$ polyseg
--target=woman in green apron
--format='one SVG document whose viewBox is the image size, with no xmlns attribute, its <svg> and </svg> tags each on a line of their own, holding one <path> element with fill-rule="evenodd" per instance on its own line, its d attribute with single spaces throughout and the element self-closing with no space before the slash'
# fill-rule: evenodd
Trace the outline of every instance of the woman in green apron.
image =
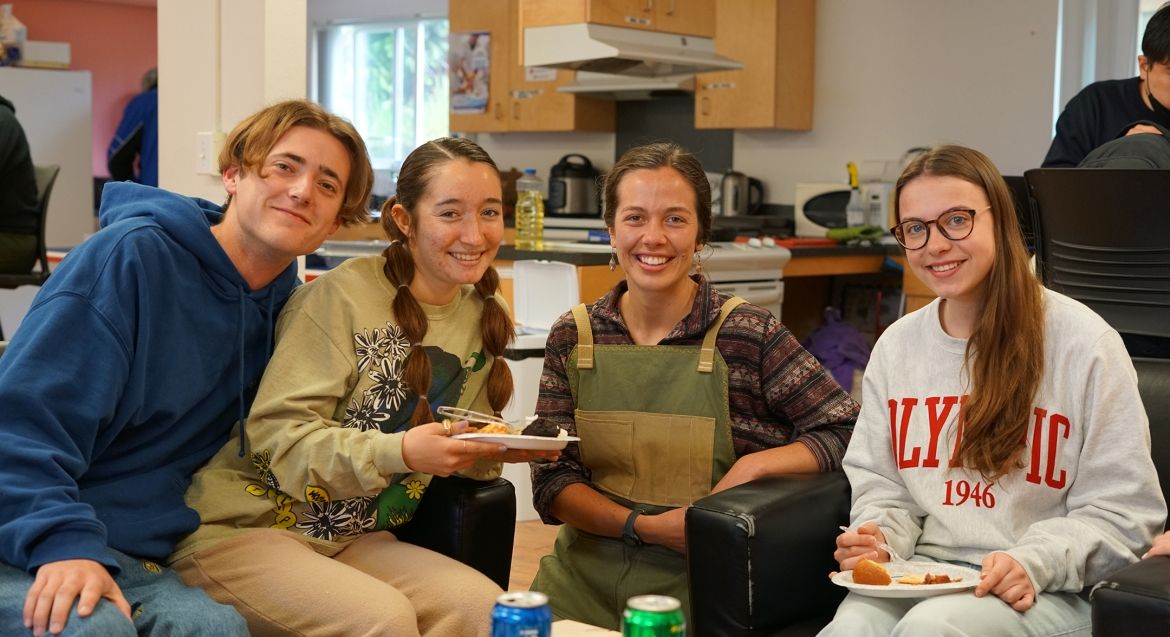
<svg viewBox="0 0 1170 637">
<path fill-rule="evenodd" d="M 564 523 L 552 554 L 543 558 L 532 589 L 547 592 L 555 615 L 615 629 L 629 596 L 654 593 L 678 597 L 689 616 L 684 527 L 685 507 L 699 498 L 767 475 L 827 471 L 839 468 L 859 407 L 780 322 L 767 311 L 716 291 L 701 274 L 688 274 L 709 236 L 711 221 L 710 185 L 697 158 L 673 144 L 653 144 L 628 150 L 605 179 L 605 217 L 613 249 L 611 267 L 620 263 L 627 278 L 594 304 L 578 306 L 560 318 L 549 333 L 537 413 L 582 439 L 555 462 L 533 465 L 534 503 L 545 523 Z"/>
</svg>

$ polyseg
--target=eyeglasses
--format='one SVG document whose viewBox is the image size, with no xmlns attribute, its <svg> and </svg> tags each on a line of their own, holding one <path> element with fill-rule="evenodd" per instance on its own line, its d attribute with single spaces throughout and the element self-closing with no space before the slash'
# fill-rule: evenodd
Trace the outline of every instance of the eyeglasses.
<svg viewBox="0 0 1170 637">
<path fill-rule="evenodd" d="M 950 240 L 955 241 L 964 239 L 970 235 L 974 227 L 975 213 L 992 208 L 988 206 L 978 210 L 967 208 L 953 208 L 940 215 L 937 219 L 930 221 L 910 219 L 893 226 L 890 230 L 900 245 L 909 250 L 923 249 L 929 240 L 931 223 L 935 225 L 942 236 Z"/>
</svg>

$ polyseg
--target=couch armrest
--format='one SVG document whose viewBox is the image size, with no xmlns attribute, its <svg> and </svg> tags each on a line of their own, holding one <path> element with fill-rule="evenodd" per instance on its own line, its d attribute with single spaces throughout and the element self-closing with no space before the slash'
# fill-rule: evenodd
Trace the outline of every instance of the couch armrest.
<svg viewBox="0 0 1170 637">
<path fill-rule="evenodd" d="M 1091 593 L 1093 637 L 1120 637 L 1134 635 L 1170 635 L 1170 557 L 1161 556 L 1139 561 L 1112 574 L 1095 587 Z"/>
<path fill-rule="evenodd" d="M 434 477 L 412 520 L 407 524 L 394 530 L 395 535 L 401 540 L 425 547 L 463 562 L 491 578 L 503 589 L 508 589 L 515 531 L 516 515 L 515 489 L 511 483 L 501 478 L 490 481 L 480 481 L 451 476 L 446 478 Z"/>
<path fill-rule="evenodd" d="M 761 479 L 699 500 L 686 511 L 686 528 L 692 621 L 697 635 L 767 635 L 796 622 L 819 615 L 830 615 L 846 592 L 829 581 L 828 574 L 838 566 L 832 556 L 840 525 L 849 523 L 850 489 L 843 471 L 822 474 L 782 476 Z"/>
</svg>

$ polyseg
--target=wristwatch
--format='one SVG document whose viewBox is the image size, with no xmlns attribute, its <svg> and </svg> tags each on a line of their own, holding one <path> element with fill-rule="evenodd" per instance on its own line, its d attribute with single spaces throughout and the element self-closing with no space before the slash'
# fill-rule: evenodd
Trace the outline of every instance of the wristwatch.
<svg viewBox="0 0 1170 637">
<path fill-rule="evenodd" d="M 635 521 L 638 516 L 645 512 L 638 508 L 633 508 L 626 520 L 622 534 L 622 539 L 625 544 L 632 547 L 643 546 L 645 543 L 637 534 L 635 530 Z"/>
</svg>

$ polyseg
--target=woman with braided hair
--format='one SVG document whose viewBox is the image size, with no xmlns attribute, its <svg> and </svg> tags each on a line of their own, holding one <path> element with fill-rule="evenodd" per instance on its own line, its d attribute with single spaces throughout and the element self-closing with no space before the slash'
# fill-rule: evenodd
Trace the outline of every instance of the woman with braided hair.
<svg viewBox="0 0 1170 637">
<path fill-rule="evenodd" d="M 425 143 L 407 157 L 399 174 L 396 195 L 383 206 L 382 222 L 392 242 L 382 255 L 351 259 L 297 290 L 279 318 L 276 351 L 260 385 L 246 428 L 247 452 L 241 457 L 238 438 L 230 441 L 194 479 L 186 500 L 203 516 L 200 529 L 179 543 L 174 565 L 188 583 L 202 586 L 215 600 L 236 605 L 254 634 L 489 635 L 491 607 L 500 588 L 472 568 L 423 548 L 397 541 L 390 532 L 411 518 L 433 475 L 494 479 L 501 463 L 557 458 L 557 452 L 507 450 L 501 445 L 449 439 L 467 423 L 439 424 L 434 409 L 444 405 L 498 413 L 512 396 L 512 380 L 501 357 L 514 329 L 497 291 L 499 277 L 491 266 L 503 234 L 501 181 L 494 162 L 478 145 L 465 139 L 444 138 Z"/>
</svg>

